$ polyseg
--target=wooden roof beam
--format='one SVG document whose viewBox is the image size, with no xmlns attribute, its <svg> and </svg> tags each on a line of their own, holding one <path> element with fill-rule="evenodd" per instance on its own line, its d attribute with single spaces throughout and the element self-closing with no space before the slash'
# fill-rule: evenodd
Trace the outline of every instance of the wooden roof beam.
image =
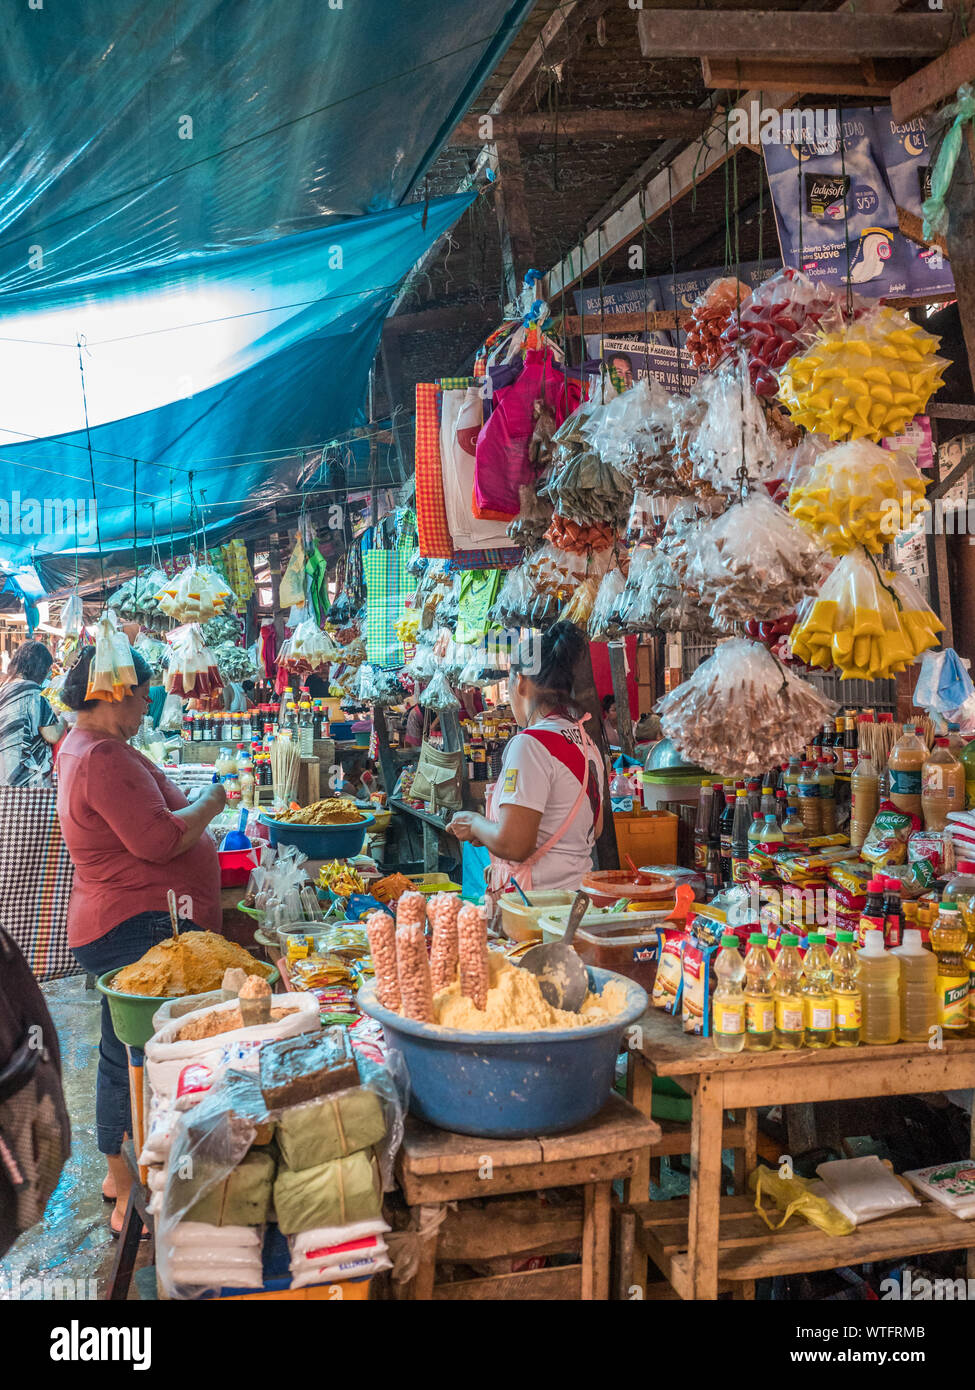
<svg viewBox="0 0 975 1390">
<path fill-rule="evenodd" d="M 890 93 L 893 120 L 904 123 L 954 97 L 959 86 L 967 82 L 975 81 L 975 34 L 956 44 L 946 52 L 905 80 Z"/>
<path fill-rule="evenodd" d="M 679 138 L 690 139 L 703 133 L 708 123 L 708 113 L 694 110 L 652 109 L 559 110 L 555 115 L 539 112 L 516 115 L 501 114 L 496 116 L 489 113 L 465 117 L 452 132 L 450 139 L 452 145 L 472 148 L 503 139 L 515 139 L 522 143 L 556 137 L 581 141 L 589 140 Z"/>
<path fill-rule="evenodd" d="M 882 16 L 858 13 L 789 11 L 654 10 L 638 11 L 638 31 L 642 55 L 648 59 L 717 57 L 726 60 L 776 59 L 822 61 L 825 55 L 842 54 L 850 59 L 916 57 L 942 53 L 960 31 L 957 16 L 950 13 L 899 14 Z"/>
</svg>

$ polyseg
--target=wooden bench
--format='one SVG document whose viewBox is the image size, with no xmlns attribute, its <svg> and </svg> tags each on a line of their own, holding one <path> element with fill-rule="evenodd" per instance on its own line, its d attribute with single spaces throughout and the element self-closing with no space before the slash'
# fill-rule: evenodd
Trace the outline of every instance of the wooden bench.
<svg viewBox="0 0 975 1390">
<path fill-rule="evenodd" d="M 597 1117 L 568 1133 L 524 1139 L 491 1139 L 450 1133 L 408 1117 L 405 1138 L 397 1160 L 397 1177 L 410 1211 L 411 1227 L 420 1246 L 417 1271 L 408 1284 L 394 1285 L 397 1296 L 416 1300 L 555 1299 L 605 1300 L 609 1297 L 611 1200 L 612 1182 L 632 1177 L 642 1153 L 660 1137 L 659 1125 L 614 1094 Z M 575 1264 L 452 1282 L 437 1280 L 437 1260 L 459 1263 L 548 1253 L 579 1253 Z M 549 1205 L 523 1194 L 582 1187 L 581 1200 Z"/>
</svg>

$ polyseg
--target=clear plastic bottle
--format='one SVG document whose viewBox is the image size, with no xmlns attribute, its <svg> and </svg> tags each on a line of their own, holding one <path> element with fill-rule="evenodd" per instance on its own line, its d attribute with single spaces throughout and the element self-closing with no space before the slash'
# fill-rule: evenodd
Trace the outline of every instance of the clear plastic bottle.
<svg viewBox="0 0 975 1390">
<path fill-rule="evenodd" d="M 783 1050 L 798 1050 L 803 1046 L 805 1034 L 804 1011 L 804 999 L 802 991 L 802 962 L 797 949 L 798 937 L 790 933 L 782 935 L 780 949 L 774 963 L 774 1047 Z"/>
<path fill-rule="evenodd" d="M 899 992 L 900 996 L 900 1039 L 909 1042 L 928 1042 L 932 1036 L 931 1031 L 938 1023 L 937 1010 L 936 981 L 939 965 L 934 954 L 923 946 L 920 931 L 913 929 L 905 929 L 903 943 L 892 952 L 900 962 Z"/>
<path fill-rule="evenodd" d="M 791 804 L 796 804 L 798 795 L 798 784 L 800 773 L 800 759 L 794 756 L 790 758 L 788 763 L 783 772 L 782 782 L 787 794 L 787 801 Z"/>
<path fill-rule="evenodd" d="M 858 953 L 858 978 L 862 999 L 862 1020 L 861 1041 L 866 1045 L 889 1044 L 898 1042 L 900 1031 L 900 963 L 897 958 L 885 950 L 882 931 L 868 930 L 863 948 Z"/>
<path fill-rule="evenodd" d="M 820 805 L 820 824 L 822 834 L 833 834 L 836 830 L 835 776 L 832 762 L 824 758 L 820 758 L 817 765 L 816 776 Z"/>
<path fill-rule="evenodd" d="M 779 826 L 774 813 L 769 812 L 764 819 L 764 825 L 759 835 L 759 843 L 764 846 L 769 847 L 768 852 L 774 853 L 775 847 L 783 845 L 785 841 L 783 830 Z"/>
<path fill-rule="evenodd" d="M 757 811 L 753 814 L 751 824 L 748 830 L 748 837 L 749 847 L 751 848 L 758 844 L 760 838 L 761 832 L 764 827 L 764 820 L 762 814 Z"/>
<path fill-rule="evenodd" d="M 851 775 L 851 803 L 850 842 L 853 849 L 858 850 L 862 845 L 877 813 L 879 805 L 879 779 L 871 756 L 867 753 L 862 753 L 854 770 Z"/>
<path fill-rule="evenodd" d="M 975 809 L 975 739 L 967 742 L 964 749 L 960 755 L 960 760 L 965 771 L 966 803 L 966 809 Z"/>
<path fill-rule="evenodd" d="M 809 1048 L 822 1048 L 831 1046 L 834 1040 L 835 1018 L 835 1006 L 832 969 L 825 945 L 826 937 L 824 933 L 809 933 L 808 938 L 808 948 L 803 961 L 803 980 L 805 1043 Z"/>
<path fill-rule="evenodd" d="M 768 1051 L 773 1048 L 775 1011 L 774 1006 L 774 967 L 767 948 L 768 938 L 765 933 L 757 932 L 749 935 L 749 949 L 744 961 L 745 981 L 746 1022 L 745 1051 Z"/>
<path fill-rule="evenodd" d="M 724 933 L 721 938 L 721 948 L 717 955 L 714 968 L 717 981 L 713 998 L 712 1015 L 713 1044 L 718 1052 L 734 1053 L 742 1050 L 745 1044 L 746 1010 L 744 987 L 746 972 L 738 947 L 738 937 L 733 933 Z"/>
<path fill-rule="evenodd" d="M 921 805 L 925 828 L 929 830 L 943 830 L 947 824 L 947 818 L 950 813 L 964 810 L 965 801 L 965 768 L 950 749 L 948 738 L 939 736 L 935 738 L 933 747 L 922 767 Z"/>
<path fill-rule="evenodd" d="M 860 1045 L 862 1018 L 862 997 L 858 979 L 859 964 L 854 946 L 856 935 L 853 931 L 837 931 L 836 936 L 837 945 L 830 959 L 833 976 L 833 987 L 835 1006 L 835 1026 L 834 1045 L 848 1047 Z"/>
<path fill-rule="evenodd" d="M 786 811 L 786 815 L 780 827 L 784 838 L 786 842 L 802 839 L 806 833 L 804 823 L 795 804 L 789 804 Z"/>
<path fill-rule="evenodd" d="M 697 811 L 694 834 L 694 868 L 701 875 L 706 871 L 708 838 L 714 790 L 712 784 L 705 782 L 702 786 Z"/>
<path fill-rule="evenodd" d="M 769 785 L 763 785 L 761 793 L 761 797 L 759 809 L 760 813 L 763 818 L 770 813 L 777 816 L 776 792 Z"/>
<path fill-rule="evenodd" d="M 967 943 L 967 932 L 960 912 L 954 902 L 941 902 L 938 917 L 931 927 L 931 945 L 938 961 L 935 988 L 937 1011 L 937 1021 L 946 1037 L 961 1037 L 967 1034 L 969 977 L 968 964 L 965 954 Z"/>
<path fill-rule="evenodd" d="M 803 762 L 798 782 L 798 807 L 807 835 L 818 835 L 821 831 L 821 810 L 815 765 L 809 762 Z"/>
<path fill-rule="evenodd" d="M 967 860 L 959 860 L 954 871 L 948 877 L 941 894 L 941 902 L 953 902 L 961 913 L 963 921 L 970 936 L 975 935 L 975 861 Z"/>
<path fill-rule="evenodd" d="M 905 725 L 901 737 L 894 743 L 888 758 L 889 798 L 898 809 L 918 816 L 922 815 L 922 769 L 927 756 L 926 744 L 916 736 L 914 725 Z"/>
</svg>

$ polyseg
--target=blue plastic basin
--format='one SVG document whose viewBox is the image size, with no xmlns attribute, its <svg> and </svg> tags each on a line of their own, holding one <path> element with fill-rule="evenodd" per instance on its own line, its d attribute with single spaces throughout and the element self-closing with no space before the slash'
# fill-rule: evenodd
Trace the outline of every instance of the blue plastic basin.
<svg viewBox="0 0 975 1390">
<path fill-rule="evenodd" d="M 294 824 L 273 819 L 263 812 L 259 819 L 268 827 L 272 846 L 283 845 L 295 845 L 311 859 L 328 858 L 349 858 L 358 855 L 362 850 L 368 827 L 375 822 L 375 816 L 364 812 L 361 822 L 325 826 Z"/>
<path fill-rule="evenodd" d="M 610 1022 L 567 1030 L 484 1033 L 465 1032 L 406 1019 L 378 1005 L 372 984 L 360 989 L 357 1000 L 364 1012 L 382 1022 L 388 1046 L 402 1052 L 410 1077 L 410 1111 L 422 1119 L 447 1130 L 488 1137 L 519 1138 L 568 1130 L 588 1120 L 604 1106 L 611 1090 L 624 1029 L 648 1010 L 648 995 L 638 984 L 610 971 L 589 968 L 590 986 L 600 992 L 608 981 L 616 980 L 626 989 L 627 1007 Z"/>
</svg>

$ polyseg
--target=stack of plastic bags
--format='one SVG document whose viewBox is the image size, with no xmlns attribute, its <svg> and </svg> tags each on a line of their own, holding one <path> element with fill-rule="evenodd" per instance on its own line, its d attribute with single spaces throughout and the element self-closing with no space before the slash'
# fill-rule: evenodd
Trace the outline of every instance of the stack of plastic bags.
<svg viewBox="0 0 975 1390">
<path fill-rule="evenodd" d="M 211 565 L 199 565 L 194 562 L 170 580 L 166 580 L 154 597 L 162 612 L 180 622 L 203 623 L 232 607 L 232 591 Z"/>
<path fill-rule="evenodd" d="M 192 623 L 175 631 L 170 637 L 172 652 L 164 680 L 165 691 L 186 699 L 193 698 L 206 702 L 223 689 L 223 683 L 214 655 L 206 645 L 199 624 Z"/>
<path fill-rule="evenodd" d="M 740 305 L 742 313 L 751 293 L 747 286 L 733 277 L 725 277 L 714 280 L 695 301 L 691 310 L 690 320 L 685 329 L 685 341 L 695 366 L 711 371 L 728 351 L 722 336 L 729 324 L 737 319 Z"/>
<path fill-rule="evenodd" d="M 808 664 L 825 670 L 835 665 L 843 679 L 885 679 L 907 668 L 922 652 L 938 644 L 938 635 L 944 625 L 923 601 L 917 588 L 904 575 L 884 570 L 859 547 L 844 557 L 836 566 L 817 597 L 801 604 L 790 641 L 792 653 Z"/>
<path fill-rule="evenodd" d="M 670 738 L 688 761 L 721 776 L 749 778 L 764 772 L 770 766 L 787 760 L 813 729 L 834 713 L 835 705 L 814 688 L 785 669 L 764 647 L 737 637 L 719 645 L 712 656 L 699 667 L 690 678 L 666 696 L 657 705 L 664 737 Z"/>
<path fill-rule="evenodd" d="M 298 622 L 290 638 L 286 640 L 281 649 L 278 662 L 279 668 L 293 674 L 303 675 L 322 672 L 332 663 L 347 660 L 347 654 L 338 648 L 330 636 L 325 632 L 309 617 Z"/>
<path fill-rule="evenodd" d="M 744 364 L 734 361 L 712 374 L 701 378 L 694 389 L 705 406 L 705 414 L 698 428 L 688 438 L 688 451 L 697 477 L 709 483 L 720 492 L 733 493 L 740 490 L 740 478 L 743 472 L 748 485 L 764 484 L 780 476 L 785 456 L 785 445 L 769 428 L 765 413 L 750 386 Z"/>
<path fill-rule="evenodd" d="M 834 296 L 828 288 L 814 283 L 792 267 L 785 267 L 767 280 L 753 292 L 750 301 L 741 308 L 740 316 L 733 314 L 722 334 L 722 342 L 730 348 L 741 347 L 746 351 L 751 385 L 759 397 L 774 397 L 778 391 L 778 373 L 789 359 L 802 348 L 801 335 L 815 329 L 824 315 L 834 307 Z"/>
<path fill-rule="evenodd" d="M 907 454 L 893 452 L 862 439 L 825 450 L 804 472 L 802 479 L 789 491 L 788 508 L 794 519 L 820 539 L 835 554 L 840 555 L 859 545 L 876 555 L 924 509 L 925 481 Z"/>
<path fill-rule="evenodd" d="M 105 609 L 96 627 L 95 653 L 90 665 L 86 699 L 95 699 L 110 702 L 121 702 L 137 685 L 131 646 L 125 634 L 118 629 L 116 616 L 110 609 Z"/>
</svg>

